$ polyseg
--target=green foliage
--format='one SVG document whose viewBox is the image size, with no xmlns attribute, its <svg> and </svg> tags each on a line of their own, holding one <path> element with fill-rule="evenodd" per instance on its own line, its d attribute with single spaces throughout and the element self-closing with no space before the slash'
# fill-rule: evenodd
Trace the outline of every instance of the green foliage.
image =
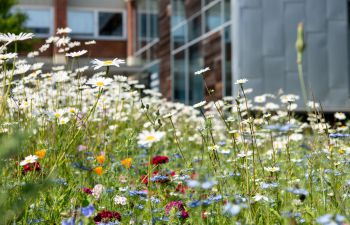
<svg viewBox="0 0 350 225">
<path fill-rule="evenodd" d="M 0 0 L 0 33 L 13 33 L 18 34 L 22 32 L 29 32 L 29 30 L 25 28 L 25 23 L 28 18 L 28 17 L 25 13 L 18 11 L 11 11 L 12 8 L 17 4 L 17 0 Z M 20 43 L 18 48 L 20 51 L 25 49 L 29 51 L 32 45 L 32 42 L 27 42 L 24 44 L 25 43 Z"/>
</svg>

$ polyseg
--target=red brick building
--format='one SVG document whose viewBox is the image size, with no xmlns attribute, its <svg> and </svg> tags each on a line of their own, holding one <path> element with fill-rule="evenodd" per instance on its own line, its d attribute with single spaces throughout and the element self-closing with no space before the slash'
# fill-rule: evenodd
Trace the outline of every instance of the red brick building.
<svg viewBox="0 0 350 225">
<path fill-rule="evenodd" d="M 81 48 L 89 50 L 90 54 L 85 60 L 87 64 L 91 58 L 120 58 L 127 59 L 127 66 L 119 68 L 114 68 L 118 73 L 136 77 L 142 80 L 152 88 L 160 90 L 166 98 L 177 101 L 192 104 L 202 100 L 205 93 L 202 78 L 192 74 L 207 65 L 213 69 L 206 75 L 209 88 L 214 88 L 217 98 L 231 93 L 231 71 L 230 4 L 230 0 L 100 0 L 20 0 L 17 8 L 24 11 L 29 17 L 27 25 L 43 41 L 37 45 L 41 46 L 46 38 L 55 35 L 57 28 L 69 27 L 73 30 L 70 37 L 83 43 L 89 40 L 97 40 L 95 45 L 86 46 L 82 44 Z M 62 56 L 54 49 L 51 49 L 38 57 L 53 63 L 62 63 Z"/>
</svg>

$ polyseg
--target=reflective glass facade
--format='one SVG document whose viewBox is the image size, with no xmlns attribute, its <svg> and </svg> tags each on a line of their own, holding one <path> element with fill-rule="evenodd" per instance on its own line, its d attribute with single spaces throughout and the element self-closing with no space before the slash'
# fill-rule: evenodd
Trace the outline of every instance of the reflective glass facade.
<svg viewBox="0 0 350 225">
<path fill-rule="evenodd" d="M 174 101 L 182 102 L 188 104 L 194 104 L 203 100 L 206 94 L 202 77 L 200 76 L 194 76 L 194 72 L 209 66 L 212 70 L 206 79 L 206 82 L 210 88 L 215 90 L 217 96 L 220 97 L 232 94 L 232 62 L 231 58 L 232 46 L 231 42 L 232 38 L 231 31 L 231 0 L 195 0 L 191 1 L 181 0 L 172 0 L 171 3 L 171 43 L 172 79 L 173 83 L 172 88 L 172 96 Z"/>
</svg>

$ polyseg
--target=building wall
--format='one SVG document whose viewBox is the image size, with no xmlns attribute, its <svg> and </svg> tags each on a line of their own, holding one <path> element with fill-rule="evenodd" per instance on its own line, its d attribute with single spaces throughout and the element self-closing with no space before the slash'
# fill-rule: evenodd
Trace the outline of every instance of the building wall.
<svg viewBox="0 0 350 225">
<path fill-rule="evenodd" d="M 316 100 L 321 102 L 327 110 L 348 110 L 350 105 L 349 96 L 349 80 L 348 31 L 347 0 L 241 0 L 237 0 L 232 3 L 234 43 L 235 47 L 233 51 L 235 80 L 243 77 L 249 79 L 248 86 L 254 88 L 256 94 L 269 93 L 275 93 L 281 88 L 287 93 L 301 94 L 297 69 L 295 44 L 297 33 L 297 24 L 302 21 L 304 25 L 306 47 L 303 60 L 304 74 L 310 96 L 314 95 Z"/>
</svg>

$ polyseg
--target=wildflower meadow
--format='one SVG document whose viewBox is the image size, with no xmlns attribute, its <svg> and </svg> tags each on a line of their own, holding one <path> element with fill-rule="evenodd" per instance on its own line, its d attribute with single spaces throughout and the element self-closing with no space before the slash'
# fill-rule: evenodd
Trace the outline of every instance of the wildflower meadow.
<svg viewBox="0 0 350 225">
<path fill-rule="evenodd" d="M 236 80 L 236 95 L 217 99 L 213 90 L 206 88 L 206 99 L 192 106 L 168 101 L 155 91 L 145 89 L 145 85 L 121 75 L 111 73 L 109 68 L 124 66 L 125 60 L 116 58 L 106 61 L 95 59 L 87 66 L 79 66 L 79 59 L 88 55 L 87 47 L 95 41 L 82 42 L 72 41 L 69 37 L 69 28 L 59 29 L 56 35 L 47 39 L 45 44 L 25 57 L 17 52 L 17 44 L 33 38 L 33 33 L 0 34 L 1 93 L 0 104 L 0 157 L 1 161 L 0 204 L 0 224 L 61 224 L 65 225 L 84 224 L 209 224 L 346 224 L 350 222 L 350 168 L 349 125 L 343 112 L 335 113 L 332 121 L 325 120 L 321 104 L 314 100 L 306 103 L 307 119 L 300 119 L 296 112 L 299 96 L 281 92 L 273 94 L 253 95 L 253 91 L 245 86 L 250 82 L 246 79 Z M 65 55 L 66 64 L 44 69 L 45 64 L 35 59 L 52 45 Z M 193 76 L 206 76 L 206 72 L 212 68 L 199 68 Z"/>
</svg>

